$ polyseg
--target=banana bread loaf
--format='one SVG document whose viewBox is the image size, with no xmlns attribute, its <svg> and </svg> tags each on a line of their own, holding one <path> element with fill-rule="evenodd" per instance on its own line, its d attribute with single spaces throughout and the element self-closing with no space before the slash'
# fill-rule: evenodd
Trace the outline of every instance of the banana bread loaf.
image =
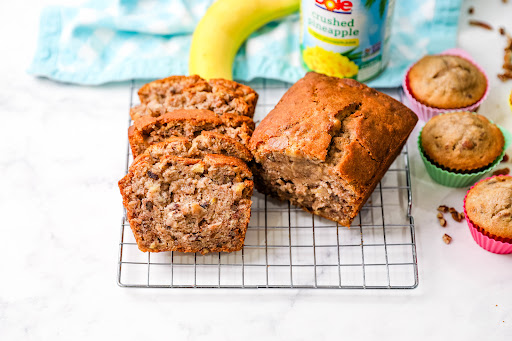
<svg viewBox="0 0 512 341">
<path fill-rule="evenodd" d="M 252 118 L 253 117 L 258 97 L 257 93 L 253 89 L 249 87 L 230 80 L 218 79 L 214 79 L 207 81 L 196 75 L 191 76 L 173 76 L 148 83 L 141 87 L 138 93 L 142 104 L 131 109 L 130 114 L 133 120 L 146 116 L 151 116 L 156 117 L 176 109 L 205 109 L 210 110 L 219 115 L 228 113 L 245 116 Z"/>
<path fill-rule="evenodd" d="M 211 111 L 207 110 L 191 109 L 192 110 L 181 109 L 156 117 L 146 116 L 136 121 L 129 129 L 129 140 L 133 155 L 135 157 L 142 153 L 145 149 L 151 145 L 162 141 L 172 136 L 185 137 L 191 139 L 201 134 L 202 131 L 210 131 L 222 134 L 246 146 L 254 129 L 254 123 L 251 118 L 232 114 L 225 114 L 220 116 Z"/>
<path fill-rule="evenodd" d="M 147 152 L 138 157 L 130 167 L 127 175 L 119 181 L 119 186 L 127 213 L 127 218 L 140 250 L 154 252 L 166 251 L 199 252 L 203 254 L 220 251 L 230 252 L 239 250 L 243 247 L 245 235 L 250 218 L 251 198 L 253 187 L 252 174 L 244 162 L 237 158 L 221 155 L 207 155 L 202 159 L 183 158 L 163 153 L 159 155 Z"/>
<path fill-rule="evenodd" d="M 250 141 L 249 148 L 253 153 L 256 163 L 254 169 L 256 187 L 259 191 L 293 203 L 308 211 L 344 225 L 349 226 L 391 164 L 400 152 L 417 121 L 417 116 L 401 103 L 352 79 L 341 79 L 310 72 L 290 88 L 277 105 L 257 127 Z"/>
</svg>

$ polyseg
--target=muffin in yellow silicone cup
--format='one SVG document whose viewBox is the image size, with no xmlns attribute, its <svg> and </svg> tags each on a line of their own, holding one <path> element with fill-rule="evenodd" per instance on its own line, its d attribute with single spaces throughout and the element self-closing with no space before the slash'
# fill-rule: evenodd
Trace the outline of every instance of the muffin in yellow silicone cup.
<svg viewBox="0 0 512 341">
<path fill-rule="evenodd" d="M 509 142 L 509 134 L 483 116 L 469 112 L 454 112 L 438 115 L 429 120 L 420 133 L 418 143 L 420 154 L 425 164 L 428 173 L 438 183 L 452 187 L 463 187 L 472 184 L 487 172 L 497 166 L 503 157 L 505 148 Z"/>
<path fill-rule="evenodd" d="M 512 176 L 494 176 L 481 181 L 476 184 L 468 191 L 464 200 L 464 209 L 465 217 L 474 240 L 483 248 L 488 251 L 499 254 L 507 254 L 512 253 Z"/>
</svg>

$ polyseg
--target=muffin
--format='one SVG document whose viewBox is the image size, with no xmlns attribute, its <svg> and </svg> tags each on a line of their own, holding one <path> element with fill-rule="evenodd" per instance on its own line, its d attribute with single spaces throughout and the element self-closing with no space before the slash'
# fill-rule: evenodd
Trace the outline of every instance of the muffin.
<svg viewBox="0 0 512 341">
<path fill-rule="evenodd" d="M 484 180 L 476 184 L 467 193 L 464 204 L 465 216 L 475 241 L 486 250 L 497 253 L 512 253 L 512 176 L 495 176 Z"/>
<path fill-rule="evenodd" d="M 468 173 L 478 171 L 489 166 L 503 153 L 505 142 L 503 134 L 499 128 L 483 116 L 469 112 L 454 112 L 433 117 L 424 127 L 421 133 L 421 148 L 427 159 L 438 166 L 445 170 L 462 173 Z"/>
<path fill-rule="evenodd" d="M 472 63 L 468 60 L 459 56 L 451 55 L 428 55 L 419 60 L 410 70 L 408 74 L 409 89 L 413 97 L 422 104 L 435 108 L 448 109 L 465 108 L 474 104 L 480 100 L 484 95 L 487 89 L 487 81 L 485 75 Z"/>
</svg>

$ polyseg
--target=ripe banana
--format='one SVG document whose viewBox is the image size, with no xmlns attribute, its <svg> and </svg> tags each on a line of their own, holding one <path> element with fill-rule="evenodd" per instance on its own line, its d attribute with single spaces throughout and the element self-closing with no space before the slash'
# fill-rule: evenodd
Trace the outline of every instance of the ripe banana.
<svg viewBox="0 0 512 341">
<path fill-rule="evenodd" d="M 189 59 L 189 75 L 197 74 L 205 79 L 217 78 L 232 79 L 232 67 L 236 53 L 242 44 L 249 36 L 253 32 L 267 23 L 290 14 L 299 10 L 300 0 L 217 0 L 208 10 L 195 29 L 192 40 Z"/>
</svg>

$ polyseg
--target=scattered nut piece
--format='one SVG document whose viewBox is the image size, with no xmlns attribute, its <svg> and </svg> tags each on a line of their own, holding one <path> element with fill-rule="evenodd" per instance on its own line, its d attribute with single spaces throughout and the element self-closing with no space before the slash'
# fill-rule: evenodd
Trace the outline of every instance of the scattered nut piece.
<svg viewBox="0 0 512 341">
<path fill-rule="evenodd" d="M 446 227 L 447 223 L 445 219 L 444 218 L 440 218 L 442 219 L 439 219 L 439 222 L 442 227 Z"/>
<path fill-rule="evenodd" d="M 441 212 L 446 213 L 449 211 L 448 207 L 444 205 L 440 205 L 437 210 Z"/>
<path fill-rule="evenodd" d="M 503 82 L 507 81 L 508 80 L 512 79 L 512 72 L 508 71 L 503 72 L 505 73 L 500 74 L 499 73 L 497 77 Z"/>
<path fill-rule="evenodd" d="M 452 240 L 452 239 L 449 235 L 445 234 L 444 234 L 442 238 L 443 240 L 446 244 L 450 244 Z"/>
<path fill-rule="evenodd" d="M 493 30 L 492 26 L 482 21 L 476 20 L 470 20 L 469 23 L 470 26 L 475 26 L 483 28 L 489 30 Z"/>
<path fill-rule="evenodd" d="M 506 33 L 504 28 L 502 27 L 500 27 L 499 30 L 500 35 L 505 35 L 505 33 Z"/>
<path fill-rule="evenodd" d="M 496 170 L 492 173 L 494 176 L 501 175 L 508 175 L 510 173 L 510 169 L 508 168 L 503 168 L 501 169 Z"/>
<path fill-rule="evenodd" d="M 474 7 L 470 6 L 472 7 L 469 7 L 468 12 L 468 14 L 473 14 L 474 12 Z"/>
<path fill-rule="evenodd" d="M 451 214 L 456 213 L 457 213 L 456 209 L 452 207 L 451 208 L 450 206 L 449 211 Z"/>
<path fill-rule="evenodd" d="M 505 154 L 503 158 L 502 162 L 508 162 L 509 161 L 509 157 L 508 154 Z"/>
<path fill-rule="evenodd" d="M 450 214 L 452 215 L 452 217 L 455 221 L 460 222 L 463 220 L 463 216 L 460 213 L 454 212 Z"/>
<path fill-rule="evenodd" d="M 437 215 L 438 220 L 439 219 L 443 218 L 443 214 L 439 212 Z"/>
<path fill-rule="evenodd" d="M 507 34 L 506 33 L 507 39 L 507 44 L 505 48 L 504 49 L 505 53 L 504 54 L 504 63 L 502 67 L 504 72 L 502 74 L 498 74 L 498 78 L 502 81 L 505 81 L 509 79 L 512 79 L 512 37 Z"/>
<path fill-rule="evenodd" d="M 460 212 L 462 213 L 459 213 L 460 216 L 463 220 L 465 217 L 465 216 L 464 212 Z"/>
</svg>

